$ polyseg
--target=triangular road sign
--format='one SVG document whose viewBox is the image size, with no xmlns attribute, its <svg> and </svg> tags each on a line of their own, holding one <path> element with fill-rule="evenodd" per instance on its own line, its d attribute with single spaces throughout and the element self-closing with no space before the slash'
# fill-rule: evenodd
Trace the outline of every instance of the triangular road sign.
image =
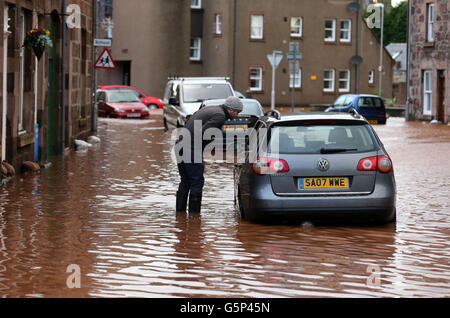
<svg viewBox="0 0 450 318">
<path fill-rule="evenodd" d="M 116 65 L 113 59 L 112 58 L 110 51 L 106 48 L 105 48 L 98 58 L 95 64 L 94 65 L 95 68 L 112 69 L 116 69 Z"/>
</svg>

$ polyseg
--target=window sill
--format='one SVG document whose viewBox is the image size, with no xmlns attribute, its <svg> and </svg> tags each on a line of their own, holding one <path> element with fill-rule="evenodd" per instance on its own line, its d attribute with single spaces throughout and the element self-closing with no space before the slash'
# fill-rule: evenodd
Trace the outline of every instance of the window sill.
<svg viewBox="0 0 450 318">
<path fill-rule="evenodd" d="M 425 48 L 434 48 L 435 44 L 435 42 L 425 42 L 423 46 Z"/>
<path fill-rule="evenodd" d="M 323 91 L 321 92 L 325 95 L 334 95 L 337 93 L 334 91 Z"/>
<path fill-rule="evenodd" d="M 204 62 L 201 60 L 196 60 L 190 59 L 190 63 L 193 64 L 201 64 Z"/>
<path fill-rule="evenodd" d="M 253 94 L 264 94 L 264 90 L 250 90 L 250 93 Z"/>
<path fill-rule="evenodd" d="M 324 44 L 327 45 L 336 45 L 337 44 L 335 40 L 331 41 L 332 40 L 328 41 L 324 40 Z"/>
<path fill-rule="evenodd" d="M 352 46 L 352 42 L 350 41 L 342 41 L 338 42 L 342 45 L 345 45 Z"/>
<path fill-rule="evenodd" d="M 265 38 L 260 38 L 262 39 L 256 38 L 249 38 L 249 41 L 252 42 L 265 42 Z"/>
</svg>

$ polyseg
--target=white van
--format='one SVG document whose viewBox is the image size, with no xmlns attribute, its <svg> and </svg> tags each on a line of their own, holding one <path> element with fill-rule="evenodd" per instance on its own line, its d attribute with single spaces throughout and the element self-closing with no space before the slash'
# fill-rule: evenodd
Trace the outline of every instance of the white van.
<svg viewBox="0 0 450 318">
<path fill-rule="evenodd" d="M 163 112 L 164 127 L 168 130 L 169 126 L 178 127 L 183 127 L 189 116 L 198 110 L 203 101 L 211 99 L 225 99 L 230 96 L 235 96 L 234 90 L 229 82 L 229 78 L 221 77 L 186 77 L 182 78 L 170 78 L 166 86 L 163 101 L 164 105 Z"/>
</svg>

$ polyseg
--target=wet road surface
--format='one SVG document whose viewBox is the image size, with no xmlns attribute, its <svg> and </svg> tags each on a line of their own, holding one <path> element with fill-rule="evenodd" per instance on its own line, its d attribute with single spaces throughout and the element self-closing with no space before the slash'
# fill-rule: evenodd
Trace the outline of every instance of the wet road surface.
<svg viewBox="0 0 450 318">
<path fill-rule="evenodd" d="M 153 116 L 150 121 L 100 119 L 98 135 L 102 140 L 85 151 L 72 152 L 63 159 L 55 157 L 52 166 L 36 174 L 28 173 L 17 176 L 0 189 L 0 297 L 413 297 L 450 297 L 450 126 L 406 122 L 402 119 L 392 117 L 386 126 L 375 126 L 393 161 L 397 183 L 397 223 L 382 226 L 314 225 L 310 224 L 266 225 L 241 221 L 233 205 L 233 166 L 219 163 L 208 164 L 202 212 L 200 216 L 177 215 L 174 211 L 178 175 L 171 151 L 171 134 L 163 131 L 161 117 Z M 73 288 L 73 265 L 80 270 L 80 288 Z"/>
</svg>

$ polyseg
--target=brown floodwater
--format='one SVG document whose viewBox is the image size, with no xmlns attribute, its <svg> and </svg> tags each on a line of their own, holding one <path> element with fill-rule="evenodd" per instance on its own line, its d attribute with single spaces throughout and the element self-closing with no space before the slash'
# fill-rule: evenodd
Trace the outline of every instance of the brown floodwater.
<svg viewBox="0 0 450 318">
<path fill-rule="evenodd" d="M 147 121 L 100 119 L 98 135 L 102 141 L 83 151 L 74 151 L 62 158 L 54 158 L 51 166 L 38 173 L 27 173 L 16 176 L 0 189 L 0 297 L 450 297 L 450 126 L 406 122 L 400 118 L 391 118 L 386 126 L 375 126 L 393 160 L 397 184 L 397 223 L 381 226 L 329 224 L 325 225 L 301 224 L 254 224 L 240 220 L 233 203 L 233 176 L 232 165 L 220 163 L 207 164 L 202 214 L 195 216 L 175 213 L 175 193 L 179 179 L 172 152 L 172 134 L 163 130 L 160 116 L 155 115 Z"/>
</svg>

